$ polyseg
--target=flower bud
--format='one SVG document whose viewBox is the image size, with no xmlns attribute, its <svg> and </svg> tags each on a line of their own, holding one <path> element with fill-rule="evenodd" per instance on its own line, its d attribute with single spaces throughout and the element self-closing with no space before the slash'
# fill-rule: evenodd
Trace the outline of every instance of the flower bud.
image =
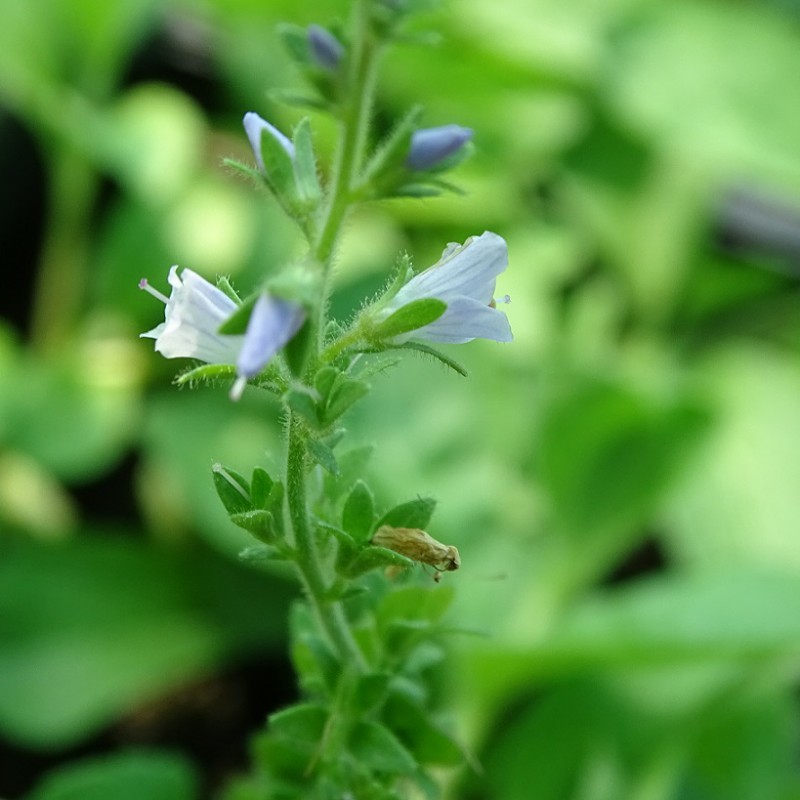
<svg viewBox="0 0 800 800">
<path fill-rule="evenodd" d="M 318 66 L 327 71 L 334 72 L 338 69 L 345 52 L 344 47 L 333 34 L 321 26 L 312 24 L 307 29 L 309 52 L 313 60 Z"/>
<path fill-rule="evenodd" d="M 454 124 L 434 128 L 424 129 L 419 129 L 412 134 L 410 147 L 406 160 L 406 166 L 410 169 L 416 171 L 430 170 L 463 148 L 465 144 L 471 140 L 473 135 L 473 130 Z"/>
<path fill-rule="evenodd" d="M 244 127 L 254 153 L 257 164 L 261 172 L 265 172 L 265 165 L 262 153 L 262 134 L 266 130 L 272 137 L 286 152 L 293 161 L 295 157 L 295 149 L 293 143 L 281 132 L 254 112 L 249 112 L 244 115 L 243 122 Z"/>
</svg>

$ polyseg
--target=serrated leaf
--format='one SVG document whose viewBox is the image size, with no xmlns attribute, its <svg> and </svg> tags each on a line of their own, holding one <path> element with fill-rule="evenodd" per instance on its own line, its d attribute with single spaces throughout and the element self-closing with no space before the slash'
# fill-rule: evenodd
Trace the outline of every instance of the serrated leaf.
<svg viewBox="0 0 800 800">
<path fill-rule="evenodd" d="M 266 509 L 269 496 L 274 484 L 273 480 L 263 468 L 259 467 L 255 467 L 252 474 L 250 486 L 250 492 L 252 505 L 256 508 L 262 509 Z"/>
<path fill-rule="evenodd" d="M 342 515 L 342 527 L 359 542 L 366 542 L 373 530 L 374 516 L 374 501 L 372 493 L 363 481 L 358 480 L 345 503 Z"/>
<path fill-rule="evenodd" d="M 320 421 L 316 399 L 310 394 L 308 390 L 292 388 L 284 395 L 284 399 L 289 408 L 301 415 L 310 426 L 315 430 L 320 427 Z"/>
<path fill-rule="evenodd" d="M 354 404 L 369 392 L 369 387 L 364 381 L 349 379 L 343 379 L 335 386 L 330 395 L 324 411 L 324 421 L 327 426 L 340 417 Z"/>
<path fill-rule="evenodd" d="M 239 308 L 218 328 L 217 333 L 224 335 L 241 335 L 245 334 L 253 308 L 260 294 L 256 293 L 244 300 Z"/>
<path fill-rule="evenodd" d="M 294 132 L 295 157 L 294 162 L 294 167 L 297 189 L 300 200 L 310 208 L 315 208 L 319 203 L 322 196 L 322 192 L 318 177 L 316 161 L 314 153 L 309 119 L 305 116 L 300 122 Z"/>
<path fill-rule="evenodd" d="M 313 459 L 329 473 L 334 476 L 338 476 L 339 472 L 339 468 L 334 454 L 332 450 L 320 441 L 315 439 L 309 439 L 308 444 L 308 450 Z"/>
<path fill-rule="evenodd" d="M 415 562 L 404 556 L 386 548 L 374 546 L 367 546 L 360 551 L 355 559 L 347 567 L 344 572 L 348 577 L 355 578 L 371 570 L 387 567 L 409 568 L 414 566 Z"/>
<path fill-rule="evenodd" d="M 417 769 L 417 764 L 414 758 L 389 729 L 378 723 L 361 721 L 354 726 L 350 739 L 350 749 L 355 758 L 375 771 L 393 774 L 413 774 Z"/>
<path fill-rule="evenodd" d="M 248 483 L 245 478 L 234 471 L 218 463 L 212 466 L 212 476 L 217 493 L 226 510 L 230 515 L 242 513 L 252 509 Z"/>
<path fill-rule="evenodd" d="M 269 730 L 276 735 L 312 744 L 319 742 L 323 736 L 328 716 L 327 710 L 322 706 L 316 704 L 304 703 L 285 708 L 269 716 Z"/>
<path fill-rule="evenodd" d="M 433 498 L 419 497 L 413 500 L 400 504 L 385 513 L 376 526 L 376 529 L 384 525 L 409 528 L 426 529 L 435 510 L 436 502 Z"/>
<path fill-rule="evenodd" d="M 417 341 L 409 341 L 392 349 L 404 349 L 419 352 L 433 357 L 453 370 L 464 377 L 468 376 L 467 370 L 462 366 L 458 362 L 434 348 Z"/>
<path fill-rule="evenodd" d="M 236 525 L 248 531 L 261 541 L 265 543 L 270 544 L 274 542 L 276 538 L 272 515 L 269 511 L 261 509 L 256 509 L 238 513 L 231 514 L 230 519 Z"/>
<path fill-rule="evenodd" d="M 447 309 L 447 303 L 437 298 L 420 298 L 405 305 L 394 312 L 374 329 L 373 336 L 377 339 L 390 339 L 402 334 L 409 333 L 433 322 L 441 317 Z"/>
</svg>

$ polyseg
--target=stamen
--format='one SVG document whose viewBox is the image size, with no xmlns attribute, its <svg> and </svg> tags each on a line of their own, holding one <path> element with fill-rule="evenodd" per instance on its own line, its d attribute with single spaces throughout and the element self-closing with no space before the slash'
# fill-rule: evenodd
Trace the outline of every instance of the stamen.
<svg viewBox="0 0 800 800">
<path fill-rule="evenodd" d="M 243 375 L 238 375 L 229 393 L 230 400 L 237 401 L 241 398 L 248 381 L 247 377 Z"/>
<path fill-rule="evenodd" d="M 145 291 L 155 297 L 159 300 L 166 305 L 168 302 L 168 298 L 163 294 L 154 288 L 150 285 L 146 278 L 142 278 L 138 285 L 140 289 Z"/>
</svg>

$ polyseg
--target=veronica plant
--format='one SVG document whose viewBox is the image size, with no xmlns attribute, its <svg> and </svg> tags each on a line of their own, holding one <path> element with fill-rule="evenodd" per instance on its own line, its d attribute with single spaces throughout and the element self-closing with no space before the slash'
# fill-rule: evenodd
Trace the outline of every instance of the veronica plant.
<svg viewBox="0 0 800 800">
<path fill-rule="evenodd" d="M 301 701 L 272 715 L 254 747 L 252 774 L 232 787 L 231 796 L 241 800 L 276 798 L 366 798 L 437 797 L 438 789 L 427 770 L 433 765 L 459 765 L 464 758 L 454 733 L 440 726 L 427 678 L 428 668 L 443 656 L 436 638 L 453 589 L 425 578 L 418 564 L 437 578 L 461 566 L 457 547 L 439 542 L 429 530 L 435 502 L 421 497 L 380 510 L 364 477 L 365 451 L 345 449 L 341 419 L 368 392 L 367 378 L 376 367 L 385 368 L 386 352 L 423 351 L 465 375 L 463 367 L 430 343 L 464 343 L 478 337 L 506 343 L 513 338 L 506 315 L 496 307 L 495 283 L 508 264 L 506 242 L 490 231 L 446 247 L 440 261 L 415 275 L 404 258 L 382 292 L 345 326 L 327 318 L 331 265 L 344 221 L 354 205 L 405 195 L 431 196 L 450 187 L 440 176 L 464 156 L 473 131 L 456 125 L 419 129 L 419 110 L 412 111 L 383 143 L 370 141 L 369 119 L 380 56 L 401 34 L 408 12 L 405 4 L 359 0 L 346 34 L 318 26 L 282 29 L 284 40 L 318 94 L 307 103 L 337 116 L 341 138 L 328 182 L 321 183 L 308 119 L 301 121 L 290 137 L 253 111 L 244 115 L 244 128 L 252 147 L 255 167 L 229 162 L 264 184 L 308 240 L 306 257 L 270 274 L 250 296 L 242 300 L 223 278 L 216 287 L 188 269 L 170 269 L 168 298 L 144 281 L 139 285 L 165 304 L 165 321 L 142 336 L 155 339 L 155 349 L 167 358 L 191 358 L 204 363 L 179 377 L 181 383 L 224 378 L 234 401 L 251 385 L 279 396 L 286 422 L 285 471 L 273 476 L 257 465 L 249 478 L 221 465 L 214 466 L 215 487 L 232 521 L 255 538 L 243 558 L 284 560 L 292 564 L 304 591 L 291 616 L 291 654 L 299 676 Z"/>
</svg>

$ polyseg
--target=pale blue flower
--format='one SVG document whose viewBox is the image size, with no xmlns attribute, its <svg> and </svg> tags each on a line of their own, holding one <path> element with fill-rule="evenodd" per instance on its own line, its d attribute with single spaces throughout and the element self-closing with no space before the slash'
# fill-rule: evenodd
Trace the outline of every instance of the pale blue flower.
<svg viewBox="0 0 800 800">
<path fill-rule="evenodd" d="M 409 151 L 406 160 L 406 165 L 410 170 L 421 171 L 432 169 L 457 152 L 471 140 L 473 135 L 473 130 L 454 124 L 426 129 L 419 129 L 412 134 Z"/>
<path fill-rule="evenodd" d="M 481 235 L 469 238 L 463 245 L 449 244 L 437 263 L 414 277 L 404 285 L 381 311 L 380 318 L 384 319 L 403 306 L 413 301 L 426 298 L 437 298 L 448 305 L 441 317 L 414 331 L 396 338 L 400 342 L 412 337 L 433 342 L 450 343 L 464 343 L 478 337 L 503 342 L 510 342 L 513 338 L 506 314 L 497 309 L 494 295 L 497 276 L 505 270 L 508 264 L 507 244 L 503 238 L 493 232 L 485 232 Z M 500 302 L 509 302 L 506 296 Z"/>
<path fill-rule="evenodd" d="M 237 378 L 230 392 L 232 399 L 239 399 L 249 379 L 257 375 L 297 332 L 305 320 L 306 312 L 299 304 L 262 294 L 255 303 L 244 335 L 228 335 L 218 333 L 219 328 L 239 307 L 230 297 L 191 270 L 185 269 L 178 276 L 178 266 L 172 266 L 168 278 L 172 289 L 169 299 L 143 279 L 139 285 L 166 305 L 164 322 L 140 336 L 155 339 L 155 349 L 167 358 L 187 357 L 211 364 L 237 365 Z"/>
<path fill-rule="evenodd" d="M 306 311 L 301 305 L 264 293 L 257 299 L 250 317 L 242 346 L 237 359 L 237 378 L 230 392 L 231 399 L 238 400 L 241 395 L 248 380 L 261 372 L 267 364 L 293 337 L 299 330 L 306 318 Z"/>
<path fill-rule="evenodd" d="M 326 29 L 318 25 L 313 24 L 308 26 L 307 33 L 310 54 L 317 65 L 322 68 L 334 73 L 338 69 L 345 52 L 344 47 L 335 36 Z"/>
<path fill-rule="evenodd" d="M 177 265 L 170 269 L 168 281 L 172 289 L 169 299 L 156 290 L 144 279 L 138 285 L 165 304 L 165 321 L 141 336 L 155 339 L 155 350 L 167 358 L 188 357 L 212 364 L 232 364 L 236 362 L 244 337 L 240 335 L 222 335 L 217 332 L 222 323 L 236 311 L 237 305 L 231 298 L 190 269 L 184 269 L 179 276 Z"/>
<path fill-rule="evenodd" d="M 280 144 L 293 161 L 295 157 L 295 148 L 291 140 L 275 127 L 254 112 L 247 112 L 243 118 L 243 124 L 254 154 L 259 169 L 264 173 L 265 167 L 262 152 L 262 135 L 265 130 Z"/>
</svg>

